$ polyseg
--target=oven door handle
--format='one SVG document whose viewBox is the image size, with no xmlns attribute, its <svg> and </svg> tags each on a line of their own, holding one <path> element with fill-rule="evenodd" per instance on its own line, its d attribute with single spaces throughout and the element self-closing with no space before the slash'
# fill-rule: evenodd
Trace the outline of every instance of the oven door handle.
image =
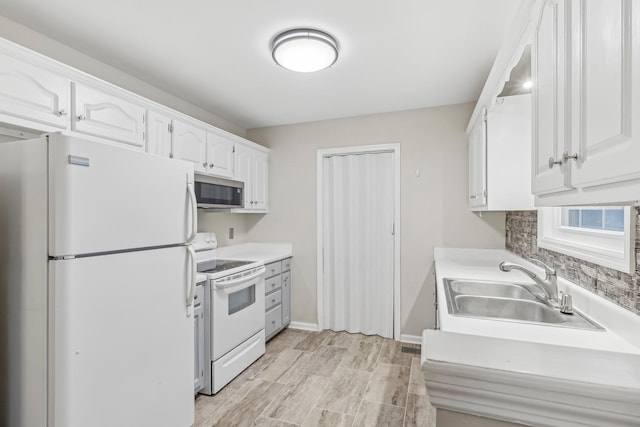
<svg viewBox="0 0 640 427">
<path fill-rule="evenodd" d="M 266 269 L 263 265 L 254 273 L 250 275 L 244 276 L 232 281 L 225 281 L 223 282 L 213 281 L 214 289 L 221 289 L 233 287 L 246 282 L 250 281 L 255 278 L 265 273 Z"/>
</svg>

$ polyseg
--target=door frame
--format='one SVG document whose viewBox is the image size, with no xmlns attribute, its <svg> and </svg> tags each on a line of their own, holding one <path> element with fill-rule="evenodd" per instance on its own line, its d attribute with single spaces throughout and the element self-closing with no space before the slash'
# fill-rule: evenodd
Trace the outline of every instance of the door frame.
<svg viewBox="0 0 640 427">
<path fill-rule="evenodd" d="M 337 155 L 384 153 L 390 153 L 394 155 L 393 163 L 394 171 L 394 254 L 393 293 L 394 297 L 393 306 L 393 338 L 399 341 L 401 334 L 400 273 L 400 246 L 401 241 L 400 210 L 401 197 L 400 192 L 400 143 L 357 146 L 322 149 L 317 149 L 317 260 L 317 308 L 318 330 L 324 330 L 323 307 L 323 288 L 324 284 L 323 263 L 323 158 Z"/>
</svg>

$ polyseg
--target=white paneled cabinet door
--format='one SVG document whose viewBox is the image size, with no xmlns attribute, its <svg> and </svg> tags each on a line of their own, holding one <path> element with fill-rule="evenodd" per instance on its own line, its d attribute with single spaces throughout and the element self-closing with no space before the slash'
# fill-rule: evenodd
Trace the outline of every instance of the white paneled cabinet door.
<svg viewBox="0 0 640 427">
<path fill-rule="evenodd" d="M 234 169 L 234 179 L 240 181 L 244 182 L 244 209 L 252 209 L 254 205 L 250 202 L 253 201 L 253 188 L 252 184 L 253 160 L 252 150 L 249 148 L 239 144 L 235 146 Z"/>
<path fill-rule="evenodd" d="M 253 209 L 266 210 L 268 207 L 268 154 L 266 153 L 256 151 L 253 155 L 253 172 L 252 176 L 253 198 Z"/>
<path fill-rule="evenodd" d="M 173 150 L 174 158 L 188 161 L 193 163 L 195 172 L 205 173 L 207 171 L 206 144 L 206 131 L 179 121 L 173 121 Z"/>
<path fill-rule="evenodd" d="M 172 157 L 171 117 L 152 111 L 148 111 L 146 123 L 147 130 L 146 135 L 146 149 L 147 153 L 158 155 L 164 157 Z"/>
<path fill-rule="evenodd" d="M 230 178 L 233 178 L 234 156 L 234 141 L 222 137 L 212 133 L 207 133 L 207 160 L 208 164 L 207 169 L 207 173 L 218 176 Z"/>
<path fill-rule="evenodd" d="M 471 208 L 476 208 L 486 206 L 487 202 L 487 195 L 486 191 L 487 185 L 486 176 L 486 167 L 487 163 L 486 158 L 486 110 L 483 110 L 481 117 L 473 128 L 469 137 L 469 204 Z"/>
<path fill-rule="evenodd" d="M 73 96 L 74 106 L 72 118 L 72 130 L 82 133 L 110 139 L 132 145 L 140 148 L 144 147 L 144 126 L 145 109 L 142 107 L 92 88 L 73 83 Z"/>
<path fill-rule="evenodd" d="M 534 34 L 532 44 L 532 91 L 533 113 L 532 188 L 534 194 L 548 193 L 565 189 L 569 179 L 562 156 L 565 149 L 565 127 L 567 111 L 565 103 L 565 34 L 567 30 L 565 21 L 567 4 L 565 0 L 544 0 L 541 9 L 534 26 Z"/>
<path fill-rule="evenodd" d="M 640 2 L 633 0 L 583 0 L 572 3 L 573 45 L 572 70 L 572 147 L 568 154 L 577 158 L 567 157 L 572 170 L 571 175 L 573 186 L 585 187 L 640 178 Z"/>
<path fill-rule="evenodd" d="M 66 130 L 69 120 L 69 101 L 70 81 L 56 74 L 16 59 L 7 55 L 0 55 L 0 114 L 5 114 L 16 118 L 39 123 Z"/>
</svg>

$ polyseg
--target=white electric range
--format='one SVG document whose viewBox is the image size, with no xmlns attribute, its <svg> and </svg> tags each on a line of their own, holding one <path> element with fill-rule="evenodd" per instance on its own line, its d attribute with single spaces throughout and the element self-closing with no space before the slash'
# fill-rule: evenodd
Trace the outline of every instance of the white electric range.
<svg viewBox="0 0 640 427">
<path fill-rule="evenodd" d="M 216 255 L 217 241 L 214 233 L 198 233 L 192 244 L 196 252 L 197 268 L 198 273 L 206 275 L 209 292 L 208 320 L 205 312 L 206 325 L 210 329 L 204 333 L 208 337 L 207 354 L 209 372 L 205 371 L 205 386 L 201 393 L 208 394 L 215 394 L 265 352 L 264 280 L 265 268 L 262 261 L 218 259 Z"/>
</svg>

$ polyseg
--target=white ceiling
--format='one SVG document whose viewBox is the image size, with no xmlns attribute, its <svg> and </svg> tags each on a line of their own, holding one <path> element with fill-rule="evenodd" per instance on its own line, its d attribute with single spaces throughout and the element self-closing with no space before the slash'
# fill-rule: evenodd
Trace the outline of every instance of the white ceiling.
<svg viewBox="0 0 640 427">
<path fill-rule="evenodd" d="M 479 95 L 499 47 L 520 2 L 513 0 L 327 0 L 320 1 L 290 0 L 181 0 L 0 0 L 0 14 L 122 70 L 244 128 L 278 125 L 474 101 Z M 317 73 L 297 74 L 278 67 L 271 59 L 270 42 L 280 31 L 303 26 L 321 29 L 335 36 L 340 44 L 340 57 L 334 67 Z"/>
</svg>

